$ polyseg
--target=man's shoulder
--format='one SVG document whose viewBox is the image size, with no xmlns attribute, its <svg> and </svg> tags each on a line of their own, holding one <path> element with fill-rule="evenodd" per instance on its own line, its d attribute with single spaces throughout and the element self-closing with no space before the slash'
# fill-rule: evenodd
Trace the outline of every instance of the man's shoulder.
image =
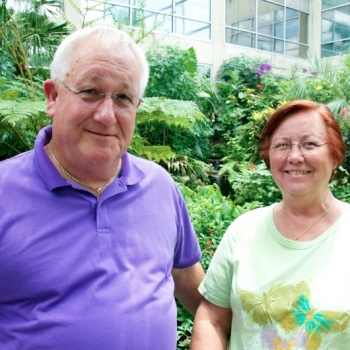
<svg viewBox="0 0 350 350">
<path fill-rule="evenodd" d="M 33 150 L 29 150 L 29 151 L 24 152 L 10 158 L 0 161 L 0 170 L 1 168 L 0 175 L 3 170 L 11 169 L 18 170 L 28 166 L 31 162 L 33 158 Z"/>
<path fill-rule="evenodd" d="M 131 162 L 137 167 L 141 170 L 147 175 L 147 174 L 155 172 L 158 174 L 163 174 L 170 177 L 170 174 L 162 167 L 158 164 L 153 161 L 136 156 L 132 154 L 128 153 L 129 161 Z"/>
<path fill-rule="evenodd" d="M 30 181 L 30 182 L 34 179 L 38 178 L 37 173 L 37 168 L 33 157 L 34 151 L 28 151 L 7 159 L 0 162 L 0 187 L 7 188 L 6 194 L 7 198 L 12 196 L 12 191 L 16 191 L 22 186 L 23 186 Z M 5 196 L 5 193 L 1 194 Z"/>
<path fill-rule="evenodd" d="M 136 179 L 138 180 L 136 182 L 141 184 L 149 190 L 159 190 L 165 195 L 166 192 L 170 193 L 174 193 L 174 190 L 178 195 L 178 190 L 175 182 L 170 173 L 165 169 L 158 164 L 152 161 L 145 159 L 139 157 L 128 153 L 127 156 L 128 168 L 126 174 L 127 181 L 130 185 Z"/>
</svg>

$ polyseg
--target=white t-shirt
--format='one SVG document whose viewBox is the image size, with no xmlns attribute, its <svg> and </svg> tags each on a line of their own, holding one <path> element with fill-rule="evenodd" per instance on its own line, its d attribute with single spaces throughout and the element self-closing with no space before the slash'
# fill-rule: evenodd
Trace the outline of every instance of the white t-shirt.
<svg viewBox="0 0 350 350">
<path fill-rule="evenodd" d="M 274 224 L 273 215 L 273 206 L 257 209 L 242 215 L 230 225 L 215 254 L 206 276 L 199 289 L 203 296 L 215 305 L 232 309 L 233 313 L 229 350 L 265 350 L 276 349 L 301 350 L 350 350 L 350 204 L 348 210 L 323 234 L 314 240 L 307 242 L 292 241 L 281 235 Z"/>
</svg>

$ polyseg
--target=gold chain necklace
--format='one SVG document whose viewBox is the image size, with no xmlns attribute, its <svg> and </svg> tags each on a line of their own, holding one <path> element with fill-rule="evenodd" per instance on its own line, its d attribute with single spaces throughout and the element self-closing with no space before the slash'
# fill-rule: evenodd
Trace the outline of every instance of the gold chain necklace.
<svg viewBox="0 0 350 350">
<path fill-rule="evenodd" d="M 333 197 L 332 201 L 328 208 L 321 214 L 317 217 L 317 218 L 312 224 L 312 225 L 307 228 L 302 234 L 297 237 L 294 236 L 292 229 L 285 215 L 284 210 L 282 205 L 282 214 L 287 225 L 290 231 L 292 238 L 293 236 L 294 241 L 297 241 L 314 226 L 329 210 L 331 207 L 334 201 L 335 197 Z"/>
<path fill-rule="evenodd" d="M 52 143 L 52 139 L 49 144 L 50 150 L 53 156 L 53 157 L 64 174 L 66 175 L 75 182 L 83 186 L 96 192 L 97 194 L 97 198 L 101 197 L 102 190 L 106 188 L 113 180 L 116 177 L 120 170 L 122 161 L 120 160 L 118 167 L 116 171 L 112 177 L 105 183 L 98 187 L 93 187 L 86 184 L 76 178 L 67 171 L 60 163 L 56 157 L 53 148 Z"/>
</svg>

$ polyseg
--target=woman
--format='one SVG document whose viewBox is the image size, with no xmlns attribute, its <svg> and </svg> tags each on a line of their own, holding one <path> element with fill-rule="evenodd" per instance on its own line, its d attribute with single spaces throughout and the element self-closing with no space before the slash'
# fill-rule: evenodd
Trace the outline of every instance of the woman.
<svg viewBox="0 0 350 350">
<path fill-rule="evenodd" d="M 329 109 L 324 105 L 304 100 L 291 102 L 277 109 L 268 121 L 262 132 L 261 143 L 261 155 L 282 193 L 283 201 L 271 206 L 254 210 L 243 215 L 230 225 L 219 246 L 200 289 L 204 298 L 196 314 L 191 350 L 205 349 L 210 350 L 227 348 L 231 350 L 300 349 L 315 350 L 322 349 L 335 350 L 350 350 L 350 205 L 335 198 L 329 188 L 333 173 L 343 160 L 345 148 L 340 129 Z"/>
</svg>

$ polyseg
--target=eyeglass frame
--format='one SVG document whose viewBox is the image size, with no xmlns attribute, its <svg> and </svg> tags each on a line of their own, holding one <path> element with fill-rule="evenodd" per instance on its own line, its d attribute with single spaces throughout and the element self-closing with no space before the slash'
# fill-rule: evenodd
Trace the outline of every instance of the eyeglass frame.
<svg viewBox="0 0 350 350">
<path fill-rule="evenodd" d="M 270 149 L 272 149 L 276 151 L 276 153 L 278 153 L 286 155 L 290 153 L 292 149 L 293 146 L 298 146 L 301 153 L 304 154 L 316 154 L 312 151 L 316 151 L 319 147 L 329 144 L 330 143 L 317 144 L 314 142 L 310 142 L 306 141 L 308 142 L 295 143 L 283 142 L 280 143 L 276 146 L 270 146 Z M 307 143 L 312 143 L 315 148 L 310 152 L 302 148 L 305 144 L 309 144 Z M 288 144 L 288 148 L 290 148 L 285 150 L 281 150 L 277 147 L 279 147 L 283 144 Z"/>
<path fill-rule="evenodd" d="M 104 100 L 106 96 L 110 96 L 112 99 L 113 103 L 119 107 L 114 101 L 114 97 L 121 93 L 120 92 L 116 92 L 113 94 L 107 94 L 100 92 L 98 93 L 100 94 L 94 94 L 100 96 L 98 101 L 96 101 L 97 103 L 96 105 L 89 107 L 89 103 L 85 101 L 79 96 L 83 103 L 89 108 L 94 108 L 98 107 L 100 103 Z M 55 80 L 60 83 L 69 91 L 74 94 L 78 95 L 89 89 L 84 90 L 80 91 L 75 90 L 67 86 L 64 82 L 60 80 Z M 138 98 L 135 101 L 135 105 L 133 102 L 132 105 L 136 108 L 138 108 L 143 101 L 142 99 L 135 94 L 132 94 Z"/>
</svg>

